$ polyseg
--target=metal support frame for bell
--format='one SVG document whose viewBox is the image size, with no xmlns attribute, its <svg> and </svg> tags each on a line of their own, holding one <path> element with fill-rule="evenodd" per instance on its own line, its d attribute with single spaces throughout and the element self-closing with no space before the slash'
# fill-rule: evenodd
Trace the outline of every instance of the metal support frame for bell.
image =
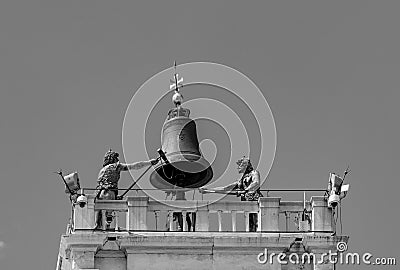
<svg viewBox="0 0 400 270">
<path fill-rule="evenodd" d="M 195 122 L 189 118 L 190 110 L 180 107 L 169 110 L 167 119 L 162 128 L 162 149 L 161 151 L 164 156 L 164 162 L 157 165 L 150 177 L 150 182 L 156 189 L 165 190 L 167 197 L 170 195 L 175 196 L 175 200 L 186 200 L 185 194 L 188 190 L 201 187 L 212 181 L 213 171 L 210 164 L 202 155 L 200 151 Z M 190 217 L 188 212 L 184 218 L 182 212 L 173 212 L 170 218 L 175 218 L 175 221 L 183 231 L 183 223 L 188 222 L 187 229 L 195 231 L 196 214 L 192 213 Z"/>
</svg>

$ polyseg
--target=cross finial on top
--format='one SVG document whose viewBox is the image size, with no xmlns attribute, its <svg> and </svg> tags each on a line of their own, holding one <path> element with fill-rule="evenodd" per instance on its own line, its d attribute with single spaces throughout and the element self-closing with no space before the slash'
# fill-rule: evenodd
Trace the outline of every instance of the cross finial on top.
<svg viewBox="0 0 400 270">
<path fill-rule="evenodd" d="M 174 72 L 173 79 L 170 80 L 170 90 L 172 90 L 179 91 L 179 87 L 183 87 L 183 77 L 179 78 L 179 74 L 176 73 L 176 69 L 177 65 L 176 66 L 176 61 L 174 61 Z"/>
<path fill-rule="evenodd" d="M 176 107 L 179 109 L 183 101 L 183 96 L 179 91 L 179 87 L 183 87 L 183 77 L 179 78 L 179 76 L 176 72 L 176 60 L 174 63 L 174 74 L 173 79 L 170 80 L 171 84 L 170 85 L 170 90 L 174 90 L 175 92 L 175 93 L 172 98 L 172 100 Z"/>
</svg>

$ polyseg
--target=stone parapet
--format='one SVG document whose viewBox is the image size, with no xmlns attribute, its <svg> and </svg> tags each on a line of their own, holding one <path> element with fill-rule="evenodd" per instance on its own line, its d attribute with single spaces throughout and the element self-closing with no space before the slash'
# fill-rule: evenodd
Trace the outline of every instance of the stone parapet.
<svg viewBox="0 0 400 270">
<path fill-rule="evenodd" d="M 70 256 L 63 256 L 62 262 L 64 266 L 63 270 L 76 269 L 106 269 L 107 260 L 111 260 L 119 267 L 116 269 L 126 270 L 155 269 L 159 270 L 168 269 L 228 269 L 232 270 L 241 269 L 298 269 L 292 267 L 279 265 L 275 257 L 272 264 L 260 264 L 257 258 L 259 254 L 267 250 L 269 255 L 273 252 L 277 254 L 281 252 L 286 253 L 294 248 L 293 243 L 300 243 L 302 252 L 312 252 L 319 254 L 329 249 L 334 249 L 339 241 L 347 242 L 348 237 L 333 236 L 311 233 L 294 234 L 288 233 L 234 233 L 184 232 L 170 232 L 116 233 L 95 233 L 89 234 L 77 234 L 62 238 L 63 243 L 60 247 L 69 251 L 59 252 Z M 315 263 L 314 269 L 333 269 L 332 264 L 326 263 L 322 265 Z M 66 268 L 71 265 L 75 268 Z"/>
</svg>

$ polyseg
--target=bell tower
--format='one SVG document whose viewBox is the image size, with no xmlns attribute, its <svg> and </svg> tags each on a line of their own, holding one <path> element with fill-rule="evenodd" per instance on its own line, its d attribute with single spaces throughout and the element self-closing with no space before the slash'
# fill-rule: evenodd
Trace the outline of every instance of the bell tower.
<svg viewBox="0 0 400 270">
<path fill-rule="evenodd" d="M 170 88 L 174 93 L 172 98 L 175 108 L 170 109 L 162 129 L 161 143 L 162 163 L 155 166 L 149 178 L 150 182 L 158 192 L 176 191 L 176 200 L 155 200 L 147 196 L 130 196 L 114 200 L 97 200 L 94 194 L 83 194 L 93 189 L 83 188 L 80 196 L 85 198 L 84 203 L 72 202 L 72 216 L 66 232 L 61 238 L 56 270 L 77 270 L 81 269 L 100 270 L 187 270 L 217 270 L 221 269 L 238 270 L 248 269 L 289 270 L 301 269 L 314 270 L 335 270 L 335 262 L 323 259 L 324 254 L 337 251 L 339 244 L 346 245 L 349 236 L 337 235 L 335 225 L 335 205 L 328 203 L 328 190 L 323 189 L 301 190 L 261 190 L 266 195 L 253 201 L 240 201 L 236 198 L 214 201 L 207 197 L 196 200 L 185 199 L 185 191 L 190 190 L 194 191 L 212 181 L 213 171 L 208 161 L 202 156 L 197 136 L 196 123 L 190 117 L 190 110 L 182 107 L 183 97 L 179 90 L 184 80 L 175 72 Z M 96 226 L 98 213 L 112 212 L 113 220 L 108 228 Z M 287 195 L 297 192 L 303 195 L 303 201 L 285 200 L 278 196 L 274 196 L 274 192 Z M 293 253 L 300 259 L 305 253 L 307 261 L 289 261 Z M 251 216 L 256 216 L 256 230 L 250 229 Z M 181 224 L 179 232 L 176 225 L 177 222 Z"/>
</svg>

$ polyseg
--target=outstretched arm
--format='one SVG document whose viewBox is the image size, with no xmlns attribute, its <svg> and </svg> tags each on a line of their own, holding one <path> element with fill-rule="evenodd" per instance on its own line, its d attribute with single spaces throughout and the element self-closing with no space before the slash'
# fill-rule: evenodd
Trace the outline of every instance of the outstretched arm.
<svg viewBox="0 0 400 270">
<path fill-rule="evenodd" d="M 122 171 L 133 170 L 138 170 L 151 165 L 154 165 L 159 161 L 154 159 L 153 160 L 145 161 L 141 161 L 130 164 L 124 164 L 120 163 L 121 169 Z"/>
<path fill-rule="evenodd" d="M 199 189 L 201 193 L 202 192 L 207 193 L 207 191 L 212 192 L 227 194 L 225 193 L 231 191 L 237 187 L 237 183 L 235 182 L 226 186 L 221 187 L 209 188 L 201 188 Z"/>
<path fill-rule="evenodd" d="M 219 190 L 230 191 L 237 187 L 237 182 L 235 182 L 228 185 L 223 187 L 219 187 L 215 188 L 216 190 L 221 189 Z"/>
</svg>

